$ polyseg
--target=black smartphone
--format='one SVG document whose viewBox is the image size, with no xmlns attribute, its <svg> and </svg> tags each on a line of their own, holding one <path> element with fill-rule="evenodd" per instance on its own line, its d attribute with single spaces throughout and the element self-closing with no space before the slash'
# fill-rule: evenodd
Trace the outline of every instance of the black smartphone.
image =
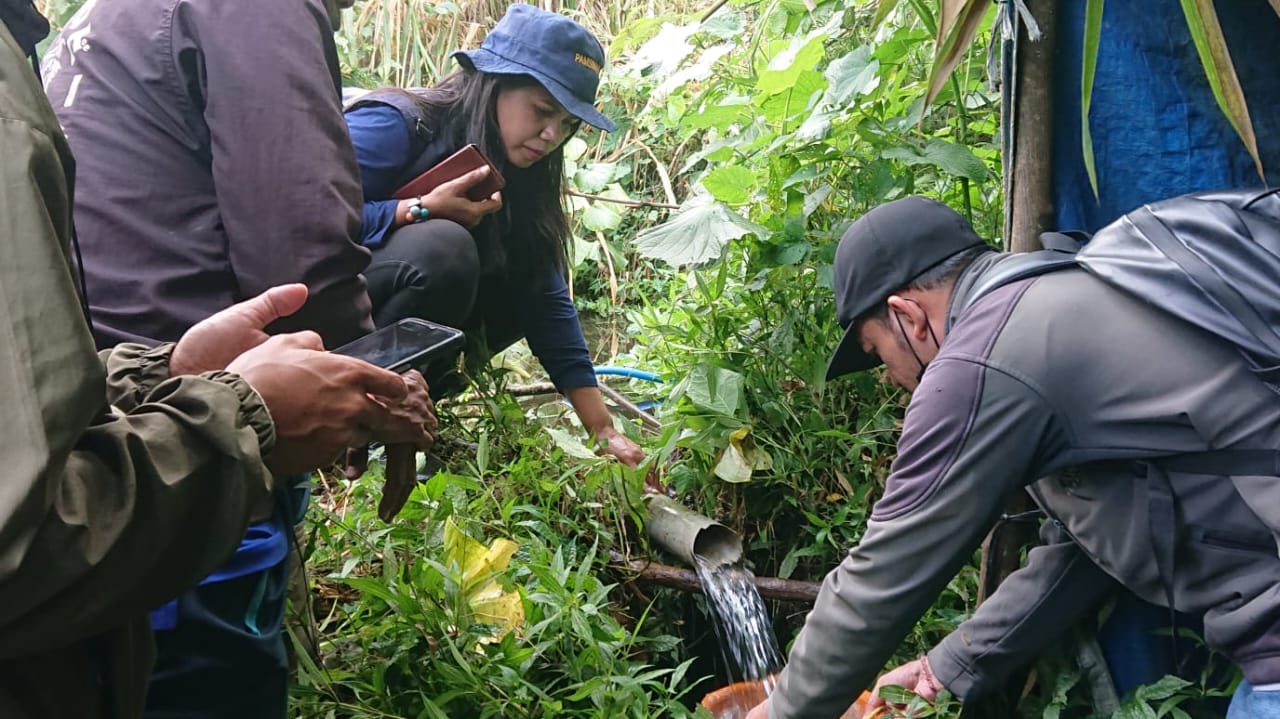
<svg viewBox="0 0 1280 719">
<path fill-rule="evenodd" d="M 431 359 L 448 350 L 458 347 L 463 341 L 464 333 L 458 329 L 415 318 L 405 318 L 392 325 L 380 329 L 333 350 L 334 353 L 357 358 L 391 371 L 402 372 L 412 369 L 420 369 Z"/>
</svg>

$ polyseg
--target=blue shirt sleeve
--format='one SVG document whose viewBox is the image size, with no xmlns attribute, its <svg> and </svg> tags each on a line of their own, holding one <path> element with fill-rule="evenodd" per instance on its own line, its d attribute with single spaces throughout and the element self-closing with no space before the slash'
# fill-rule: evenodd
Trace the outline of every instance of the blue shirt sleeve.
<svg viewBox="0 0 1280 719">
<path fill-rule="evenodd" d="M 597 381 L 576 310 L 563 277 L 559 272 L 553 272 L 554 277 L 541 287 L 530 290 L 527 300 L 521 304 L 522 323 L 530 349 L 547 371 L 556 387 L 562 392 L 572 388 L 597 386 Z"/>
<path fill-rule="evenodd" d="M 361 243 L 369 247 L 380 246 L 391 228 L 398 201 L 389 199 L 398 186 L 399 179 L 409 161 L 410 140 L 408 130 L 399 111 L 387 105 L 372 104 L 347 111 L 345 116 L 359 168 L 364 199 Z"/>
</svg>

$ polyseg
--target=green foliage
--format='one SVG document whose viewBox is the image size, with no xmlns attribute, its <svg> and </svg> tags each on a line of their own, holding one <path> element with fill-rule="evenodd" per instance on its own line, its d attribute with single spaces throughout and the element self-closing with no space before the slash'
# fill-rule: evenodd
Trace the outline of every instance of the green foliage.
<svg viewBox="0 0 1280 719">
<path fill-rule="evenodd" d="M 601 545 L 616 542 L 615 529 L 588 518 L 573 520 L 560 501 L 596 508 L 623 495 L 617 468 L 598 461 L 557 476 L 546 472 L 565 461 L 544 442 L 530 440 L 528 457 L 487 470 L 479 464 L 461 468 L 458 474 L 441 473 L 418 487 L 394 525 L 381 524 L 374 509 L 382 480 L 376 468 L 355 483 L 327 494 L 312 532 L 310 567 L 318 581 L 322 663 L 303 660 L 299 674 L 298 717 L 516 717 L 687 716 L 681 701 L 689 662 L 673 659 L 663 668 L 647 662 L 670 654 L 673 638 L 646 630 L 645 619 L 622 616 L 612 602 Z M 447 523 L 451 517 L 475 537 L 508 536 L 520 546 L 500 580 L 505 589 L 519 593 L 526 618 L 521 628 L 492 642 L 493 626 L 479 621 L 469 600 L 474 584 L 462 580 L 465 567 L 449 560 Z M 520 454 L 516 445 L 488 448 Z"/>
<path fill-rule="evenodd" d="M 697 669 L 689 596 L 635 584 L 610 556 L 651 556 L 636 509 L 643 474 L 652 469 L 684 501 L 741 532 L 756 573 L 806 580 L 820 579 L 858 541 L 888 472 L 905 397 L 865 373 L 827 384 L 826 363 L 840 333 L 830 298 L 836 241 L 852 219 L 879 203 L 917 192 L 957 206 L 993 242 L 1003 223 L 997 135 L 998 107 L 968 46 L 987 21 L 989 3 L 953 0 L 867 3 L 826 0 L 734 0 L 705 17 L 706 5 L 676 0 L 619 3 L 552 0 L 539 5 L 573 15 L 601 36 L 613 61 L 600 96 L 619 133 L 580 132 L 566 147 L 567 209 L 574 217 L 576 301 L 605 329 L 604 360 L 658 372 L 668 383 L 619 386 L 631 398 L 656 400 L 663 430 L 644 441 L 652 457 L 636 472 L 597 458 L 561 403 L 523 403 L 504 388 L 532 377 L 510 350 L 503 367 L 477 377 L 478 389 L 441 408 L 454 449 L 445 455 L 448 470 L 421 484 L 390 526 L 375 517 L 381 479 L 376 469 L 355 482 L 328 481 L 307 527 L 318 635 L 298 634 L 299 677 L 294 706 L 298 718 L 707 716 L 690 708 L 701 693 L 725 681 Z M 346 82 L 364 87 L 429 84 L 451 69 L 449 51 L 476 46 L 507 4 L 488 0 L 364 0 L 347 12 L 337 41 Z M 512 539 L 520 547 L 497 577 L 501 589 L 518 595 L 525 622 L 499 640 L 475 608 L 473 587 L 445 545 L 449 519 L 476 540 Z M 1012 716 L 1046 719 L 1093 719 L 1078 667 L 1059 659 L 1044 662 Z M 973 611 L 977 600 L 976 558 L 954 578 L 899 648 L 897 661 L 919 656 Z M 1207 673 L 1198 684 L 1169 678 L 1127 696 L 1114 717 L 1201 717 L 1198 701 L 1221 694 Z M 932 708 L 894 688 L 914 716 L 957 716 L 960 706 L 947 696 Z M 57 26 L 79 6 L 78 0 L 44 0 Z M 778 607 L 781 644 L 794 636 L 793 607 Z"/>
</svg>

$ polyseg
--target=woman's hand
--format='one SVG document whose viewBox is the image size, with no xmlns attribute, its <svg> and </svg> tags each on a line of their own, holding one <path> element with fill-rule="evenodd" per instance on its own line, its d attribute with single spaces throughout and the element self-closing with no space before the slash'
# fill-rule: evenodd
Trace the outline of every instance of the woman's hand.
<svg viewBox="0 0 1280 719">
<path fill-rule="evenodd" d="M 597 432 L 595 438 L 599 446 L 596 452 L 598 456 L 611 455 L 629 467 L 634 468 L 644 459 L 644 453 L 641 447 L 610 425 Z"/>
<path fill-rule="evenodd" d="M 486 216 L 500 210 L 503 204 L 500 192 L 495 192 L 489 197 L 478 202 L 470 199 L 467 195 L 468 191 L 487 177 L 490 172 L 489 166 L 483 166 L 439 186 L 421 198 L 421 204 L 429 210 L 429 218 L 439 218 L 451 220 L 469 229 L 473 228 Z M 407 201 L 403 201 L 397 210 L 398 217 L 402 218 L 407 209 Z"/>
</svg>

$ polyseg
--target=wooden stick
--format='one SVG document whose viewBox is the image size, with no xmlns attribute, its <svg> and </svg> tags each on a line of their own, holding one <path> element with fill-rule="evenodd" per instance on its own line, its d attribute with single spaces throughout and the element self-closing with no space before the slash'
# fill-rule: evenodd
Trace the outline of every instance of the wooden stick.
<svg viewBox="0 0 1280 719">
<path fill-rule="evenodd" d="M 614 566 L 620 570 L 635 574 L 630 579 L 642 581 L 683 591 L 703 594 L 703 588 L 696 573 L 692 570 L 654 563 L 639 559 L 628 560 L 618 553 L 611 551 L 610 556 Z M 770 577 L 755 577 L 755 583 L 762 598 L 787 602 L 810 604 L 815 602 L 821 586 L 815 583 Z"/>
<path fill-rule="evenodd" d="M 654 416 L 640 408 L 611 387 L 601 382 L 598 386 L 600 392 L 618 405 L 624 413 L 631 417 L 640 419 L 643 425 L 654 430 L 661 430 L 661 423 Z"/>
<path fill-rule="evenodd" d="M 562 191 L 564 194 L 598 201 L 619 204 L 634 207 L 650 207 L 676 210 L 681 209 L 679 205 L 674 204 L 657 202 L 646 200 L 635 200 L 614 198 L 605 196 L 566 189 Z"/>
</svg>

